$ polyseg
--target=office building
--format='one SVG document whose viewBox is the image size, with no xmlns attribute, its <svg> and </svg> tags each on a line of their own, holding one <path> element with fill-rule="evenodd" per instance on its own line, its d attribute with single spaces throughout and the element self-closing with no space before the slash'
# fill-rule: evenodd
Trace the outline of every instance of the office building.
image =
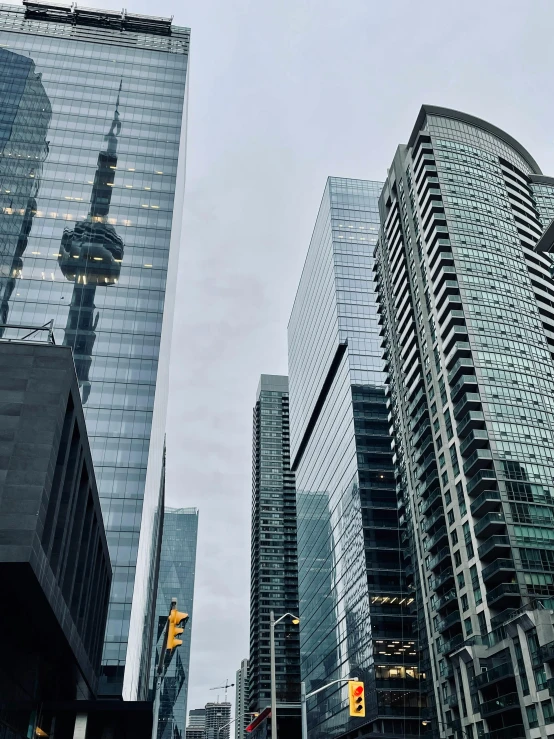
<svg viewBox="0 0 554 739">
<path fill-rule="evenodd" d="M 230 739 L 231 704 L 228 702 L 208 702 L 205 707 L 205 718 L 204 739 Z"/>
<path fill-rule="evenodd" d="M 172 599 L 176 598 L 178 611 L 187 613 L 189 617 L 181 637 L 182 645 L 172 651 L 171 658 L 167 666 L 161 692 L 158 722 L 158 739 L 184 739 L 185 731 L 190 652 L 198 522 L 198 508 L 172 508 L 166 507 L 164 511 L 163 529 L 156 606 L 156 626 L 152 654 L 152 674 L 151 678 L 152 698 L 155 678 L 155 668 L 158 663 L 160 650 L 162 648 Z"/>
<path fill-rule="evenodd" d="M 22 329 L 20 335 L 29 337 L 24 342 L 0 340 L 0 579 L 2 586 L 0 605 L 0 736 L 48 735 L 54 724 L 61 739 L 71 735 L 76 709 L 60 714 L 48 704 L 93 700 L 97 694 L 112 572 L 78 386 L 70 348 L 52 345 L 51 332 Z"/>
<path fill-rule="evenodd" d="M 186 76 L 190 32 L 167 19 L 25 0 L 24 6 L 0 5 L 0 102 L 4 116 L 0 144 L 0 261 L 1 321 L 35 326 L 53 320 L 57 341 L 73 348 L 113 570 L 113 578 L 100 688 L 104 695 L 145 698 L 148 691 L 157 542 L 159 527 L 168 366 L 184 186 L 186 115 Z"/>
<path fill-rule="evenodd" d="M 191 709 L 189 712 L 189 716 L 186 731 L 186 739 L 205 739 L 205 724 L 206 708 L 200 709 Z"/>
<path fill-rule="evenodd" d="M 270 613 L 273 609 L 276 620 L 288 612 L 296 615 L 298 611 L 296 534 L 296 507 L 294 477 L 290 470 L 288 377 L 272 375 L 261 375 L 253 415 L 253 453 L 250 622 L 249 695 L 249 711 L 259 712 L 270 704 Z M 276 693 L 278 703 L 299 702 L 300 692 L 299 657 L 299 629 L 288 617 L 275 627 L 276 661 Z"/>
<path fill-rule="evenodd" d="M 237 670 L 235 684 L 236 688 L 235 703 L 235 739 L 246 739 L 246 728 L 250 722 L 250 718 L 248 700 L 248 659 L 244 658 L 241 662 L 240 670 Z"/>
<path fill-rule="evenodd" d="M 373 251 L 379 229 L 378 204 L 381 183 L 330 177 L 325 189 L 289 323 L 289 354 L 291 465 L 296 477 L 297 497 L 299 589 L 301 628 L 301 673 L 308 693 L 336 679 L 357 677 L 365 682 L 366 718 L 349 717 L 347 685 L 335 685 L 313 697 L 308 704 L 308 729 L 311 737 L 328 739 L 373 736 L 378 733 L 396 737 L 418 735 L 427 729 L 421 719 L 427 719 L 418 648 L 413 630 L 413 593 L 406 584 L 401 553 L 391 443 L 388 428 L 383 367 L 379 346 L 376 297 L 372 277 Z"/>
<path fill-rule="evenodd" d="M 380 319 L 389 391 L 388 397 L 397 479 L 398 504 L 410 557 L 409 578 L 422 594 L 418 624 L 429 636 L 429 675 L 438 715 L 432 719 L 437 736 L 492 738 L 550 736 L 554 713 L 550 692 L 554 639 L 553 618 L 554 456 L 553 295 L 549 229 L 540 237 L 553 214 L 554 179 L 543 176 L 532 156 L 515 139 L 497 127 L 465 113 L 423 105 L 407 145 L 398 147 L 380 199 L 381 230 L 376 256 Z"/>
</svg>

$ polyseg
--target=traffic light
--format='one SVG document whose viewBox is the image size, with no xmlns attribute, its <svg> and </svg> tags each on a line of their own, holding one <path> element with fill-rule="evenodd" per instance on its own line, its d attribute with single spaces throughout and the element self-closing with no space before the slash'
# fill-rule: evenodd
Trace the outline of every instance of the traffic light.
<svg viewBox="0 0 554 739">
<path fill-rule="evenodd" d="M 182 640 L 175 637 L 183 633 L 184 629 L 179 626 L 184 621 L 188 620 L 188 614 L 172 609 L 168 618 L 169 624 L 168 628 L 167 649 L 169 650 L 182 645 Z"/>
<path fill-rule="evenodd" d="M 349 694 L 349 702 L 350 716 L 365 717 L 365 701 L 364 686 L 363 682 L 350 680 L 348 684 Z"/>
</svg>

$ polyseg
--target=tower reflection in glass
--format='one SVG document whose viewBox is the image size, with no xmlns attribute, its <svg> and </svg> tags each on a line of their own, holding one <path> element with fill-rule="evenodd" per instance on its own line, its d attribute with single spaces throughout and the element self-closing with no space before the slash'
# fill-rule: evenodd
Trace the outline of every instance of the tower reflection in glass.
<svg viewBox="0 0 554 739">
<path fill-rule="evenodd" d="M 97 286 L 108 286 L 116 284 L 120 275 L 124 246 L 113 225 L 107 223 L 117 166 L 117 138 L 121 130 L 119 115 L 120 84 L 114 116 L 107 138 L 107 150 L 99 152 L 91 199 L 91 207 L 86 220 L 77 223 L 73 229 L 65 229 L 62 238 L 59 259 L 60 268 L 67 279 L 75 283 L 63 343 L 72 347 L 79 385 L 82 389 L 83 404 L 87 403 L 90 393 L 89 373 L 99 317 L 94 302 Z"/>
<path fill-rule="evenodd" d="M 155 559 L 155 524 L 160 502 L 168 366 L 184 183 L 184 152 L 189 31 L 165 19 L 25 0 L 25 6 L 0 5 L 0 148 L 0 295 L 3 323 L 39 326 L 53 319 L 56 339 L 73 347 L 113 569 L 113 580 L 103 657 L 101 693 L 131 699 L 145 698 L 148 686 L 152 603 L 152 566 Z"/>
</svg>

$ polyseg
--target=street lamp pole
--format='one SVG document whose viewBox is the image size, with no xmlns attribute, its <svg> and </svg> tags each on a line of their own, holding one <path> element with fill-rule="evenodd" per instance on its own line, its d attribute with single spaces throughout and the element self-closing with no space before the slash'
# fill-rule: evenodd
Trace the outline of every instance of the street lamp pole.
<svg viewBox="0 0 554 739">
<path fill-rule="evenodd" d="M 307 694 L 306 695 L 305 682 L 301 681 L 301 733 L 302 739 L 308 739 L 307 720 L 307 708 L 306 703 L 307 699 L 335 684 L 343 683 L 353 681 L 358 681 L 358 677 L 353 677 L 349 678 L 344 678 L 333 681 Z"/>
<path fill-rule="evenodd" d="M 271 739 L 277 739 L 277 716 L 276 693 L 276 678 L 275 655 L 275 626 L 287 617 L 291 618 L 293 624 L 297 624 L 301 621 L 298 617 L 288 612 L 283 615 L 279 619 L 275 620 L 274 610 L 270 610 L 270 640 L 271 684 Z"/>
</svg>

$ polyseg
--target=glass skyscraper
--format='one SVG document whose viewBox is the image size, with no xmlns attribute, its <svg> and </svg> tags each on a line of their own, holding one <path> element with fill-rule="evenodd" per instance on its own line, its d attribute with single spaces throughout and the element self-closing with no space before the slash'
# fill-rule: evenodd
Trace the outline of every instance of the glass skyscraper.
<svg viewBox="0 0 554 739">
<path fill-rule="evenodd" d="M 250 656 L 248 664 L 249 690 L 249 711 L 260 712 L 270 705 L 270 611 L 274 611 L 276 620 L 289 611 L 296 615 L 298 610 L 298 593 L 296 539 L 296 507 L 294 477 L 290 470 L 288 377 L 275 375 L 261 375 L 253 414 L 252 513 L 250 620 Z M 276 695 L 278 703 L 298 703 L 300 698 L 299 641 L 298 627 L 286 619 L 275 627 L 276 659 Z"/>
<path fill-rule="evenodd" d="M 156 605 L 155 627 L 152 654 L 152 669 L 150 686 L 153 692 L 155 667 L 159 658 L 159 650 L 163 642 L 172 598 L 177 598 L 177 609 L 188 614 L 189 618 L 181 637 L 183 644 L 179 647 L 174 649 L 162 683 L 158 727 L 158 739 L 184 739 L 185 735 L 193 605 L 198 524 L 198 508 L 172 508 L 166 507 L 164 513 L 163 528 Z"/>
<path fill-rule="evenodd" d="M 423 105 L 407 145 L 398 147 L 380 199 L 381 230 L 376 256 L 382 334 L 389 388 L 388 403 L 395 450 L 398 504 L 411 561 L 407 571 L 411 582 L 420 592 L 419 626 L 429 637 L 429 676 L 438 713 L 431 722 L 438 736 L 496 739 L 549 736 L 554 722 L 554 618 L 554 329 L 554 285 L 550 252 L 553 237 L 543 230 L 553 216 L 554 179 L 543 175 L 533 157 L 515 139 L 497 127 L 463 112 Z"/>
<path fill-rule="evenodd" d="M 153 566 L 160 505 L 168 365 L 184 185 L 186 94 L 189 30 L 173 26 L 168 19 L 26 1 L 23 7 L 0 5 L 0 105 L 0 265 L 1 319 L 3 324 L 39 326 L 53 320 L 56 340 L 73 347 L 114 573 L 103 659 L 102 692 L 131 698 L 144 697 L 148 686 Z"/>
<path fill-rule="evenodd" d="M 289 365 L 291 437 L 291 466 L 296 476 L 298 531 L 299 591 L 301 627 L 301 673 L 308 693 L 338 678 L 358 677 L 365 682 L 367 711 L 365 719 L 349 718 L 347 685 L 334 685 L 308 701 L 308 724 L 311 738 L 324 739 L 385 735 L 400 737 L 424 733 L 425 700 L 412 612 L 414 593 L 406 585 L 400 546 L 391 440 L 389 435 L 373 273 L 373 252 L 379 228 L 378 201 L 381 183 L 330 177 L 326 186 L 289 323 Z"/>
</svg>

